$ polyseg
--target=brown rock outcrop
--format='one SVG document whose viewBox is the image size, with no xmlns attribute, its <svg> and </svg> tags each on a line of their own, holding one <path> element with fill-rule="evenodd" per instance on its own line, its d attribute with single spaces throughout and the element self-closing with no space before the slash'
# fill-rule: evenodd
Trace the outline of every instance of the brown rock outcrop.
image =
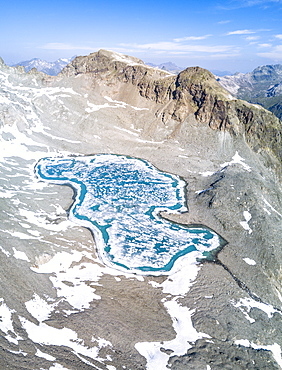
<svg viewBox="0 0 282 370">
<path fill-rule="evenodd" d="M 243 135 L 251 148 L 257 152 L 271 153 L 281 162 L 282 158 L 281 143 L 282 132 L 281 121 L 270 112 L 261 107 L 236 99 L 219 84 L 212 73 L 199 67 L 190 67 L 176 75 L 154 68 L 147 66 L 139 59 L 104 50 L 101 50 L 84 57 L 77 57 L 61 72 L 60 76 L 69 76 L 83 74 L 89 74 L 94 80 L 109 86 L 116 86 L 120 89 L 126 89 L 129 85 L 133 86 L 136 94 L 156 103 L 156 116 L 165 123 L 172 119 L 182 124 L 192 113 L 199 123 L 206 124 L 216 130 L 226 130 L 235 136 Z"/>
</svg>

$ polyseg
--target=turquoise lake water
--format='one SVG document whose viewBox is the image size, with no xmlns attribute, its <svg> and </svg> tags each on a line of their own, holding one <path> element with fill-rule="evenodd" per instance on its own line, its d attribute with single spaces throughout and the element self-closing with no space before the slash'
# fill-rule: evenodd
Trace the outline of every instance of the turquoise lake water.
<svg viewBox="0 0 282 370">
<path fill-rule="evenodd" d="M 143 272 L 154 272 L 169 271 L 178 258 L 193 251 L 197 251 L 202 255 L 220 246 L 219 236 L 214 232 L 203 227 L 189 227 L 168 221 L 158 215 L 160 211 L 177 212 L 187 211 L 185 204 L 185 182 L 177 176 L 160 171 L 145 160 L 118 155 L 101 154 L 88 157 L 44 158 L 40 160 L 36 166 L 36 173 L 42 180 L 57 184 L 69 185 L 76 189 L 75 201 L 70 211 L 70 218 L 92 230 L 99 255 L 105 264 L 130 271 Z"/>
</svg>

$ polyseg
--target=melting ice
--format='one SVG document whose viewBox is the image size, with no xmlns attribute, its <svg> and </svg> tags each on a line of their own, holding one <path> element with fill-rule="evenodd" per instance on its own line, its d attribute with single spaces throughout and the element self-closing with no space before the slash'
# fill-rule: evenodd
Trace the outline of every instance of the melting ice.
<svg viewBox="0 0 282 370">
<path fill-rule="evenodd" d="M 41 179 L 54 183 L 72 186 L 76 191 L 75 201 L 70 212 L 70 218 L 74 221 L 91 229 L 94 235 L 99 255 L 105 264 L 115 268 L 128 270 L 140 273 L 164 272 L 171 269 L 176 259 L 190 252 L 196 252 L 198 257 L 219 246 L 219 236 L 211 230 L 199 227 L 189 227 L 168 221 L 159 216 L 159 211 L 178 212 L 186 211 L 184 188 L 186 183 L 177 176 L 160 171 L 145 160 L 117 155 L 102 154 L 89 157 L 46 158 L 41 159 L 36 166 L 36 173 Z"/>
</svg>

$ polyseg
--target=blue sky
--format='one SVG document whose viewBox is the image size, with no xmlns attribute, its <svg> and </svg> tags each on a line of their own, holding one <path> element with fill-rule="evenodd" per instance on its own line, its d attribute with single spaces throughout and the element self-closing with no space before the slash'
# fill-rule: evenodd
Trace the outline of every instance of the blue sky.
<svg viewBox="0 0 282 370">
<path fill-rule="evenodd" d="M 2 1 L 0 16 L 0 55 L 8 65 L 37 57 L 49 61 L 53 61 L 61 57 L 71 57 L 75 55 L 87 55 L 102 48 L 116 51 L 137 57 L 146 62 L 158 63 L 171 61 L 182 67 L 198 65 L 211 70 L 221 70 L 247 72 L 260 65 L 282 63 L 282 0 L 222 0 L 214 1 L 202 0 L 156 1 L 115 1 L 111 0 L 97 1 L 84 0 L 14 1 Z"/>
</svg>

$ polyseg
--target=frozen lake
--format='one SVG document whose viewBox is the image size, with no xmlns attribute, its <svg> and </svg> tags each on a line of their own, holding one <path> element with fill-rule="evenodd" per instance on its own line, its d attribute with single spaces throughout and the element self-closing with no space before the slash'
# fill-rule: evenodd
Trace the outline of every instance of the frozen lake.
<svg viewBox="0 0 282 370">
<path fill-rule="evenodd" d="M 178 258 L 192 252 L 196 252 L 197 257 L 204 257 L 206 253 L 218 247 L 220 243 L 219 236 L 214 232 L 208 229 L 200 227 L 190 227 L 171 222 L 159 216 L 160 211 L 166 211 L 171 213 L 188 211 L 185 205 L 185 182 L 177 176 L 160 171 L 145 160 L 117 155 L 102 154 L 88 157 L 44 158 L 39 161 L 36 167 L 36 173 L 42 180 L 54 183 L 68 185 L 75 189 L 75 200 L 70 212 L 70 218 L 76 222 L 91 229 L 94 235 L 99 255 L 105 264 L 119 269 L 128 270 L 140 273 L 160 273 L 169 271 Z"/>
</svg>

